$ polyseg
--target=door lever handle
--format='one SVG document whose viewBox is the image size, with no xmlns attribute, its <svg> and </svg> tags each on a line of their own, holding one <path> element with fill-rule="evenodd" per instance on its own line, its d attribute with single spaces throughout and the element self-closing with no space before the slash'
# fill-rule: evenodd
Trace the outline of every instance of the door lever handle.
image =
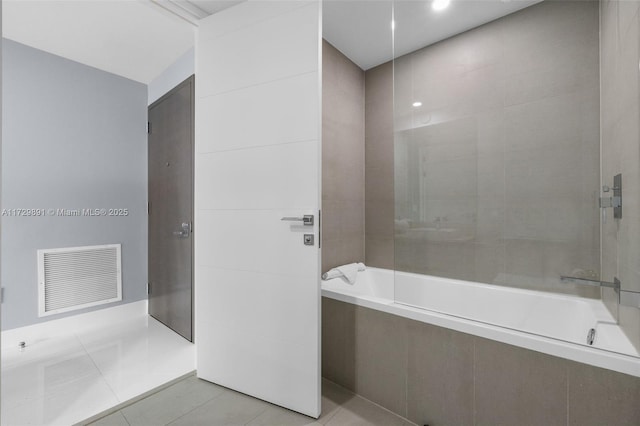
<svg viewBox="0 0 640 426">
<path fill-rule="evenodd" d="M 302 217 L 285 217 L 281 218 L 281 221 L 296 221 L 303 222 L 303 225 L 308 226 L 312 226 L 314 223 L 314 216 L 312 215 L 305 215 Z"/>
</svg>

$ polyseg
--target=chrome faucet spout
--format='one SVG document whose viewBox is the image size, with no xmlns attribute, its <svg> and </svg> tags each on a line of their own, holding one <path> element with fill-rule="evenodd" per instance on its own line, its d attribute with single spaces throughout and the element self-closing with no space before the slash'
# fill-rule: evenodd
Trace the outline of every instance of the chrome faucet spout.
<svg viewBox="0 0 640 426">
<path fill-rule="evenodd" d="M 614 277 L 614 282 L 607 282 L 598 280 L 582 278 L 567 276 L 561 276 L 561 282 L 568 282 L 582 285 L 586 285 L 604 287 L 612 288 L 620 290 L 620 281 Z"/>
</svg>

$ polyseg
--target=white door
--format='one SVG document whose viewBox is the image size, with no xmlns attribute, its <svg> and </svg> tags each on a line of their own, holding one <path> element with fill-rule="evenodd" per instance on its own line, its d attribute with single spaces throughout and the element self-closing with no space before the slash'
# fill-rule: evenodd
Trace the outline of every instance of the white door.
<svg viewBox="0 0 640 426">
<path fill-rule="evenodd" d="M 320 2 L 282 1 L 247 1 L 203 20 L 198 30 L 197 45 L 195 201 L 195 278 L 197 369 L 199 377 L 313 417 L 320 415 L 320 308 L 318 228 L 321 112 L 320 20 L 321 6 Z M 314 215 L 314 224 L 309 226 L 297 221 L 282 221 L 283 217 L 300 218 L 304 215 Z M 304 245 L 305 234 L 314 237 L 312 245 Z"/>
</svg>

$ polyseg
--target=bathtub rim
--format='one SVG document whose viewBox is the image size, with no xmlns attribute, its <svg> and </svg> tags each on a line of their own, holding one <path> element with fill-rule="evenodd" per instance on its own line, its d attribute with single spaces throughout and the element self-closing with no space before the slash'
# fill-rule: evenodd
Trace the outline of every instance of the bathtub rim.
<svg viewBox="0 0 640 426">
<path fill-rule="evenodd" d="M 472 335 L 573 361 L 607 369 L 640 378 L 640 357 L 636 357 L 606 350 L 582 345 L 544 336 L 495 325 L 416 307 L 397 303 L 393 300 L 350 292 L 341 292 L 334 288 L 327 288 L 321 286 L 321 296 L 327 298 L 383 312 L 390 314 Z"/>
</svg>

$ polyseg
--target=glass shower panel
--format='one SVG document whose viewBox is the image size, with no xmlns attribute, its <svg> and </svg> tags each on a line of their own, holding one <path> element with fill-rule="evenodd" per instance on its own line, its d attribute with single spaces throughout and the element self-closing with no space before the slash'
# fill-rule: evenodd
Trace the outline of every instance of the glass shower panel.
<svg viewBox="0 0 640 426">
<path fill-rule="evenodd" d="M 430 2 L 396 1 L 395 6 L 394 59 L 395 268 L 400 271 L 514 287 L 600 298 L 600 288 L 560 282 L 561 275 L 600 279 L 598 190 L 599 186 L 599 19 L 598 2 L 464 2 L 452 2 L 447 11 L 434 11 Z M 450 19 L 457 14 L 476 17 L 459 22 Z"/>
<path fill-rule="evenodd" d="M 639 48 L 640 20 L 639 15 L 640 1 L 607 1 L 600 4 L 601 24 L 601 73 L 602 95 L 601 99 L 602 147 L 602 168 L 601 185 L 610 187 L 614 185 L 613 176 L 622 174 L 622 218 L 615 219 L 611 208 L 605 208 L 607 218 L 602 223 L 602 280 L 611 281 L 616 277 L 620 280 L 621 289 L 619 293 L 612 289 L 603 289 L 603 301 L 614 314 L 622 330 L 640 353 L 640 310 L 638 306 L 640 299 L 640 160 L 640 124 Z M 613 190 L 599 194 L 604 198 L 612 197 Z"/>
</svg>

